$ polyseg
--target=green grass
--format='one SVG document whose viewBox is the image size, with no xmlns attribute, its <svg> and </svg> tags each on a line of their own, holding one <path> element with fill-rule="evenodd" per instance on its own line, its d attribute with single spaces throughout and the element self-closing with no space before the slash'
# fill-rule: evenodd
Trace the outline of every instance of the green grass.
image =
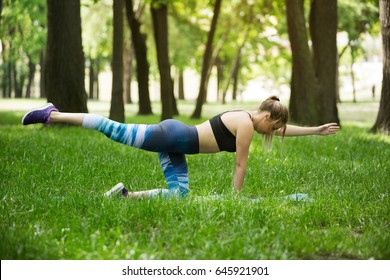
<svg viewBox="0 0 390 280">
<path fill-rule="evenodd" d="M 356 126 L 346 123 L 339 135 L 328 137 L 311 137 L 287 138 L 280 155 L 280 139 L 275 139 L 272 151 L 265 152 L 259 135 L 252 145 L 243 195 L 250 197 L 264 197 L 259 203 L 249 203 L 231 195 L 234 154 L 225 153 L 188 156 L 191 194 L 186 200 L 145 200 L 137 201 L 102 198 L 102 193 L 121 181 L 133 191 L 165 186 L 157 155 L 114 143 L 96 132 L 73 127 L 44 128 L 40 125 L 25 127 L 19 124 L 23 112 L 0 112 L 0 222 L 0 259 L 370 259 L 390 259 L 390 139 L 382 136 L 367 134 L 369 124 Z M 280 198 L 295 192 L 306 193 L 315 200 L 297 203 Z M 226 194 L 226 199 L 198 201 L 197 197 L 216 193 Z M 129 122 L 158 122 L 158 117 L 128 117 Z M 181 117 L 188 123 L 194 123 L 186 117 Z"/>
</svg>

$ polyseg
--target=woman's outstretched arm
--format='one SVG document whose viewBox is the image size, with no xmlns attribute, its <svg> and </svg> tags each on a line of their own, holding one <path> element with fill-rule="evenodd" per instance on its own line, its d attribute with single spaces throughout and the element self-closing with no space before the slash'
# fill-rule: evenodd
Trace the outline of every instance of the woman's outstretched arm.
<svg viewBox="0 0 390 280">
<path fill-rule="evenodd" d="M 316 135 L 327 135 L 336 134 L 339 130 L 340 128 L 337 123 L 328 123 L 323 125 L 315 127 L 307 127 L 291 125 L 287 125 L 285 136 L 297 136 Z M 282 136 L 282 130 L 280 129 L 275 131 L 275 135 L 280 136 Z"/>
</svg>

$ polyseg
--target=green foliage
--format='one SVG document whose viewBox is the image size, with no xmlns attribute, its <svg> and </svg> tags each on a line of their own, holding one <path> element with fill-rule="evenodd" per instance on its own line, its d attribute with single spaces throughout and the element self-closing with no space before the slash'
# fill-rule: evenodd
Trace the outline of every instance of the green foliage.
<svg viewBox="0 0 390 280">
<path fill-rule="evenodd" d="M 191 4 L 189 3 L 185 3 L 181 1 L 177 1 L 170 7 L 169 14 L 169 34 L 170 38 L 169 43 L 170 53 L 172 64 L 180 69 L 184 69 L 188 67 L 193 67 L 196 69 L 200 69 L 201 54 L 198 50 L 201 45 L 205 42 L 207 34 L 204 30 L 202 30 L 198 24 L 198 19 L 195 13 L 195 2 Z M 198 63 L 194 62 L 198 61 Z"/>
<path fill-rule="evenodd" d="M 46 5 L 44 0 L 38 0 L 32 1 L 24 0 L 20 0 L 13 4 L 11 1 L 4 1 L 2 15 L 2 23 L 0 26 L 0 37 L 5 47 L 5 55 L 9 55 L 8 58 L 11 61 L 23 60 L 26 55 L 36 63 L 38 63 L 39 55 L 46 42 Z"/>
<path fill-rule="evenodd" d="M 378 1 L 374 0 L 370 1 L 360 1 L 342 0 L 338 2 L 339 20 L 338 24 L 339 26 L 339 30 L 348 34 L 348 45 L 350 48 L 350 52 L 354 60 L 359 55 L 364 56 L 364 51 L 362 47 L 362 35 L 369 34 L 377 35 L 379 32 L 379 6 Z"/>
<path fill-rule="evenodd" d="M 82 26 L 83 48 L 88 58 L 97 59 L 97 58 L 106 60 L 107 64 L 110 61 L 112 53 L 112 18 L 113 14 L 112 9 L 112 1 L 104 0 L 97 1 L 83 0 L 82 3 L 81 13 L 82 19 Z"/>
<path fill-rule="evenodd" d="M 0 199 L 0 249 L 1 259 L 370 259 L 390 259 L 389 217 L 390 213 L 389 173 L 390 141 L 382 136 L 366 134 L 369 124 L 362 127 L 346 125 L 338 135 L 326 137 L 314 137 L 286 138 L 280 155 L 280 139 L 275 139 L 273 150 L 268 153 L 264 151 L 260 137 L 256 136 L 251 148 L 248 172 L 243 194 L 248 197 L 264 197 L 257 203 L 248 203 L 231 194 L 234 154 L 225 153 L 188 156 L 191 190 L 190 196 L 184 200 L 144 200 L 140 201 L 104 199 L 102 193 L 121 180 L 133 191 L 165 186 L 157 155 L 114 143 L 98 132 L 72 127 L 45 128 L 38 126 L 21 127 L 20 122 L 23 113 L 0 112 Z M 307 193 L 315 201 L 298 203 L 281 199 L 284 195 L 296 192 Z M 155 123 L 159 117 L 128 117 L 127 122 Z M 225 199 L 218 200 L 197 199 L 214 193 L 225 194 Z M 204 108 L 208 115 L 227 108 L 208 105 Z M 129 112 L 137 112 L 136 108 L 128 107 Z M 190 123 L 189 118 L 183 117 L 184 121 Z"/>
<path fill-rule="evenodd" d="M 379 6 L 378 1 L 367 1 L 345 0 L 340 0 L 338 3 L 339 18 L 338 16 L 339 23 L 339 27 L 340 31 L 344 31 L 348 33 L 349 40 L 354 41 L 359 40 L 361 34 L 367 32 L 369 33 L 377 31 L 376 27 L 379 23 Z"/>
<path fill-rule="evenodd" d="M 289 84 L 291 57 L 288 40 L 284 0 L 235 0 L 233 1 L 223 1 L 214 42 L 214 49 L 221 43 L 218 57 L 224 68 L 224 77 L 227 78 L 237 54 L 237 49 L 244 43 L 241 54 L 241 66 L 239 80 L 242 88 L 249 80 L 260 77 L 265 80 L 273 81 L 272 86 Z M 140 19 L 142 31 L 148 38 L 148 58 L 152 75 L 157 73 L 157 62 L 150 13 L 150 5 L 167 5 L 169 14 L 169 38 L 170 58 L 173 66 L 179 69 L 191 68 L 199 72 L 201 68 L 202 58 L 213 11 L 214 1 L 204 0 L 191 0 L 187 1 L 169 0 L 142 0 L 138 3 L 146 5 Z M 4 0 L 0 30 L 0 37 L 4 48 L 1 53 L 3 61 L 16 62 L 19 75 L 26 76 L 28 69 L 26 61 L 38 62 L 40 52 L 45 48 L 47 29 L 45 0 L 22 0 L 16 1 Z M 110 62 L 112 50 L 112 0 L 81 0 L 83 48 L 87 59 L 99 59 L 102 64 Z M 358 55 L 362 34 L 379 34 L 378 0 L 361 1 L 349 0 L 339 0 L 338 4 L 339 14 L 339 32 L 347 32 L 349 40 L 354 47 L 353 53 Z M 5 63 L 1 66 L 5 75 L 7 68 Z M 125 29 L 127 33 L 126 38 L 130 36 L 129 29 Z M 310 1 L 305 1 L 307 7 Z"/>
<path fill-rule="evenodd" d="M 4 85 L 7 73 L 11 69 L 16 70 L 16 77 L 21 89 L 29 71 L 29 63 L 35 64 L 39 62 L 40 55 L 46 44 L 46 9 L 45 0 L 38 0 L 32 1 L 24 0 L 20 0 L 16 2 L 12 1 L 3 1 L 3 5 L 0 28 L 1 52 L 0 67 L 2 71 L 0 74 L 2 87 Z"/>
</svg>

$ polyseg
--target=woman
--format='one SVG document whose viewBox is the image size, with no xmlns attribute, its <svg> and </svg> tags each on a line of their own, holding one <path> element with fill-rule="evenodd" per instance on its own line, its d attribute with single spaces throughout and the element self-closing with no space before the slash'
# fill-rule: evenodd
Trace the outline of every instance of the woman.
<svg viewBox="0 0 390 280">
<path fill-rule="evenodd" d="M 271 141 L 273 135 L 282 136 L 325 135 L 334 134 L 340 129 L 336 123 L 325 124 L 317 127 L 304 127 L 288 125 L 288 110 L 275 95 L 262 102 L 258 110 L 252 111 L 239 110 L 224 112 L 196 126 L 188 126 L 177 120 L 166 120 L 159 123 L 150 125 L 138 124 L 125 124 L 116 122 L 95 114 L 73 113 L 61 113 L 50 103 L 43 107 L 26 113 L 22 120 L 23 125 L 39 123 L 66 123 L 81 126 L 99 131 L 103 133 L 112 140 L 134 147 L 149 151 L 157 152 L 168 187 L 168 189 L 158 189 L 129 193 L 125 187 L 120 182 L 104 195 L 106 196 L 117 195 L 134 198 L 151 197 L 160 194 L 167 196 L 186 196 L 189 190 L 188 171 L 185 154 L 228 152 L 236 152 L 236 161 L 233 180 L 235 190 L 240 192 L 243 186 L 250 144 L 255 132 L 266 135 L 267 141 Z"/>
</svg>

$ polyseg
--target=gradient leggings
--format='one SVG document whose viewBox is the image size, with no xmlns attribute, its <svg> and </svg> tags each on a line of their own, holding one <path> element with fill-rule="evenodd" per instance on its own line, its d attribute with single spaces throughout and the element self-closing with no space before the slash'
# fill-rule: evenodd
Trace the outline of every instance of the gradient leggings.
<svg viewBox="0 0 390 280">
<path fill-rule="evenodd" d="M 195 154 L 199 152 L 198 134 L 195 127 L 188 126 L 181 122 L 176 120 L 165 120 L 158 124 L 149 125 L 141 124 L 125 124 L 113 121 L 99 115 L 92 114 L 88 114 L 84 116 L 83 127 L 93 129 L 101 132 L 114 141 L 137 148 L 158 153 L 159 160 L 169 189 L 156 189 L 150 191 L 150 197 L 160 193 L 164 196 L 177 196 L 185 197 L 189 190 L 188 169 L 185 154 Z"/>
</svg>

